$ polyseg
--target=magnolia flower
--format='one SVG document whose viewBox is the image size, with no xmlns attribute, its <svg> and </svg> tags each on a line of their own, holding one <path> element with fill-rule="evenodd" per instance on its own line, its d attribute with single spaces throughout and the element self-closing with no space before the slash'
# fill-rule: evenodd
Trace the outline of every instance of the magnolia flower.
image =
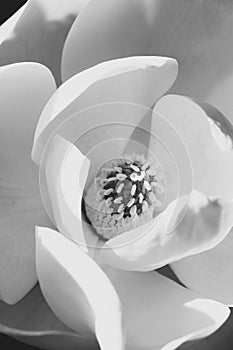
<svg viewBox="0 0 233 350">
<path fill-rule="evenodd" d="M 147 25 L 154 25 L 148 2 L 134 2 L 132 12 L 132 2 L 109 1 L 109 7 L 96 7 L 97 2 L 90 1 L 82 10 L 77 22 L 85 15 L 89 30 L 93 30 L 88 18 L 97 18 L 104 26 L 101 10 L 106 9 L 105 15 L 111 25 L 106 40 L 119 39 L 119 54 L 112 53 L 113 46 L 102 41 L 111 54 L 102 51 L 102 59 L 93 47 L 92 62 L 87 62 L 91 57 L 86 51 L 86 66 L 79 61 L 71 47 L 76 48 L 75 21 L 65 44 L 62 63 L 63 81 L 67 80 L 57 91 L 53 77 L 47 68 L 37 63 L 19 63 L 2 67 L 0 73 L 4 89 L 0 90 L 2 113 L 1 123 L 2 195 L 1 203 L 3 231 L 1 235 L 0 295 L 5 302 L 16 306 L 1 305 L 1 331 L 41 347 L 50 348 L 98 348 L 96 339 L 102 349 L 173 349 L 186 341 L 206 336 L 215 331 L 228 318 L 229 310 L 224 304 L 232 305 L 232 281 L 228 279 L 231 269 L 232 190 L 229 186 L 232 176 L 232 125 L 216 108 L 174 94 L 160 98 L 169 90 L 177 75 L 177 64 L 174 59 L 150 56 L 134 57 L 97 63 L 118 56 L 141 54 L 141 42 L 126 39 L 139 47 L 139 51 L 125 52 L 125 38 L 115 29 L 110 15 L 118 13 L 123 24 L 138 15 L 145 27 L 148 37 Z M 109 174 L 104 170 L 110 161 L 118 162 L 110 165 L 122 170 L 117 172 L 124 175 L 130 167 L 130 197 L 122 196 L 130 201 L 136 193 L 140 203 L 140 192 L 154 213 L 148 222 L 135 223 L 130 219 L 131 229 L 119 233 L 114 226 L 109 240 L 104 240 L 93 216 L 89 214 L 88 221 L 83 220 L 82 212 L 88 211 L 90 189 L 96 174 Z M 19 41 L 11 33 L 20 23 L 27 28 L 30 11 L 35 11 L 36 4 L 52 10 L 55 3 L 30 1 L 5 27 L 2 54 L 8 64 L 11 56 L 17 61 L 30 59 L 30 50 L 21 45 L 23 57 L 18 58 L 10 51 L 21 52 L 13 45 Z M 52 40 L 59 54 L 38 55 L 34 60 L 49 65 L 59 84 L 59 55 L 64 43 Z M 168 263 L 189 290 L 154 271 Z M 79 13 L 76 6 L 46 12 L 47 24 L 71 13 Z M 119 181 L 126 187 L 126 178 L 122 178 L 111 187 L 114 195 L 120 194 Z M 163 200 L 157 210 L 149 196 L 151 192 Z M 146 166 L 146 158 L 150 153 L 154 158 L 155 168 Z M 39 191 L 39 174 L 43 203 L 55 227 L 51 223 L 44 211 Z M 127 217 L 148 213 L 138 207 Z M 135 175 L 142 190 L 133 190 Z M 44 298 L 37 286 L 28 294 L 38 278 Z M 149 178 L 159 169 L 162 179 L 156 178 Z M 34 229 L 36 225 L 36 260 L 34 253 Z M 99 34 L 95 27 L 91 36 L 103 34 L 101 25 Z M 157 190 L 159 185 L 161 190 L 165 189 L 166 197 Z M 39 168 L 34 165 L 30 157 L 32 143 L 32 158 Z M 117 178 L 117 173 L 110 172 L 111 177 Z M 152 183 L 156 183 L 156 191 L 152 191 Z M 49 60 L 56 57 L 56 65 Z M 85 211 L 81 208 L 83 196 Z M 105 207 L 98 212 L 106 214 Z"/>
</svg>

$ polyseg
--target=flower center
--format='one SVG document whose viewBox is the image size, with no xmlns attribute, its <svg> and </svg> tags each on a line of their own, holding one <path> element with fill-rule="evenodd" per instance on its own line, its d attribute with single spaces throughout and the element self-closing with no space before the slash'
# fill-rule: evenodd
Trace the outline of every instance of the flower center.
<svg viewBox="0 0 233 350">
<path fill-rule="evenodd" d="M 104 165 L 100 170 L 93 184 L 90 186 L 84 199 L 86 214 L 91 223 L 99 235 L 106 239 L 109 239 L 129 230 L 137 227 L 147 222 L 154 217 L 156 211 L 160 211 L 162 206 L 161 196 L 164 192 L 163 179 L 162 173 L 159 169 L 159 166 L 151 161 L 146 161 L 144 155 L 134 155 L 112 160 Z"/>
</svg>

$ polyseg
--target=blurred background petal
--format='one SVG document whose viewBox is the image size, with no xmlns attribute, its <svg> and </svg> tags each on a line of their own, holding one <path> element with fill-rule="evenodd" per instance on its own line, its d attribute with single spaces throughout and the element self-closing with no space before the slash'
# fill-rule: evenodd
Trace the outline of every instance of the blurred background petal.
<svg viewBox="0 0 233 350">
<path fill-rule="evenodd" d="M 40 195 L 38 171 L 31 159 L 30 152 L 35 126 L 43 107 L 55 89 L 55 83 L 52 75 L 46 67 L 36 63 L 18 63 L 0 68 L 0 103 L 1 107 L 0 130 L 0 161 L 1 165 L 0 180 L 0 295 L 2 299 L 11 304 L 16 302 L 24 296 L 33 286 L 37 280 L 35 269 L 35 251 L 34 229 L 35 223 L 51 224 L 43 207 Z"/>
<path fill-rule="evenodd" d="M 99 63 L 113 59 L 129 56 L 143 55 L 147 54 L 146 50 L 148 47 L 148 39 L 150 36 L 150 29 L 148 25 L 147 9 L 150 11 L 150 6 L 151 0 L 107 0 L 89 0 L 79 17 L 74 23 L 69 34 L 64 47 L 62 62 L 62 77 L 64 81 L 81 71 Z"/>
<path fill-rule="evenodd" d="M 179 74 L 178 79 L 170 91 L 173 93 L 179 93 L 195 97 L 212 104 L 233 121 L 232 104 L 233 69 L 233 46 L 232 42 L 233 22 L 233 4 L 231 0 L 126 0 L 109 0 L 106 4 L 105 0 L 90 0 L 74 23 L 68 36 L 64 49 L 62 63 L 63 76 L 65 80 L 74 74 L 97 63 L 110 59 L 135 55 L 156 55 L 176 58 L 179 63 Z"/>
<path fill-rule="evenodd" d="M 214 248 L 200 254 L 185 258 L 170 265 L 174 272 L 184 285 L 193 290 L 197 291 L 201 294 L 229 305 L 233 306 L 233 282 L 231 277 L 233 268 L 233 256 L 232 252 L 233 246 L 233 228 L 225 239 L 218 245 Z"/>
<path fill-rule="evenodd" d="M 56 80 L 57 84 L 61 84 L 60 66 L 63 46 L 71 26 L 78 14 L 85 0 L 59 0 L 59 3 L 53 0 L 28 0 L 22 9 L 19 9 L 17 13 L 0 27 L 0 65 L 4 65 L 12 63 L 30 61 L 41 63 L 47 66 L 52 72 Z"/>
<path fill-rule="evenodd" d="M 10 306 L 0 301 L 0 332 L 8 335 L 26 343 L 36 346 L 43 349 L 60 350 L 75 350 L 79 349 L 88 350 L 100 350 L 95 340 L 94 341 L 81 336 L 67 328 L 55 315 L 48 306 L 44 298 L 38 285 L 33 288 L 33 290 L 20 301 L 16 305 Z M 18 344 L 17 349 L 22 347 Z"/>
</svg>

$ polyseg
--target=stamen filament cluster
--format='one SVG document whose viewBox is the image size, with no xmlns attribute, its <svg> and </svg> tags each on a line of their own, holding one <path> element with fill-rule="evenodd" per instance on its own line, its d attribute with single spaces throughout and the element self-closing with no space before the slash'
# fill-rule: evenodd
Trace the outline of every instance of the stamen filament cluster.
<svg viewBox="0 0 233 350">
<path fill-rule="evenodd" d="M 117 159 L 112 160 L 100 169 L 99 173 L 95 180 L 94 184 L 89 188 L 85 197 L 85 205 L 86 215 L 99 235 L 106 239 L 109 239 L 126 231 L 136 227 L 145 223 L 149 220 L 153 218 L 155 212 L 159 210 L 162 206 L 160 198 L 164 192 L 164 187 L 162 183 L 163 176 L 159 170 L 159 166 L 151 161 L 145 161 L 145 156 L 133 154 L 132 156 L 127 156 Z"/>
</svg>

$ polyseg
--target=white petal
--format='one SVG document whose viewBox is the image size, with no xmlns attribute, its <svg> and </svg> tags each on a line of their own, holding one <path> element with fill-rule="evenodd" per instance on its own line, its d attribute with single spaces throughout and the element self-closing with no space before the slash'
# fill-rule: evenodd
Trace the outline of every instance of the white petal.
<svg viewBox="0 0 233 350">
<path fill-rule="evenodd" d="M 63 82 L 75 74 L 96 64 L 112 59 L 123 57 L 141 55 L 146 54 L 150 37 L 150 18 L 152 11 L 153 1 L 137 0 L 107 0 L 89 0 L 74 23 L 66 41 L 64 48 L 62 63 L 62 70 Z"/>
<path fill-rule="evenodd" d="M 59 6 L 55 0 L 30 0 L 0 28 L 0 65 L 4 65 L 24 61 L 32 61 L 44 64 L 50 68 L 56 78 L 58 85 L 61 81 L 60 70 L 61 59 L 63 46 L 71 26 L 79 12 L 85 0 L 59 0 Z"/>
<path fill-rule="evenodd" d="M 50 72 L 45 67 L 35 63 L 20 63 L 0 68 L 0 103 L 1 107 L 0 130 L 0 160 L 1 166 L 0 187 L 0 294 L 2 299 L 11 304 L 16 302 L 24 296 L 33 286 L 36 282 L 34 246 L 34 227 L 35 223 L 51 225 L 43 208 L 39 191 L 38 172 L 30 157 L 30 152 L 35 126 L 38 118 L 44 105 L 55 89 L 55 82 Z"/>
<path fill-rule="evenodd" d="M 45 108 L 40 118 L 35 134 L 34 144 L 32 154 L 34 160 L 39 163 L 42 151 L 50 135 L 55 132 L 60 134 L 72 142 L 76 141 L 86 133 L 91 132 L 96 129 L 97 138 L 103 133 L 102 141 L 113 138 L 115 134 L 113 130 L 111 135 L 107 129 L 111 123 L 115 123 L 122 129 L 125 138 L 130 135 L 132 131 L 124 132 L 123 124 L 136 126 L 147 112 L 147 109 L 151 107 L 170 87 L 177 75 L 177 62 L 169 58 L 144 56 L 146 57 L 133 57 L 105 62 L 78 74 L 62 85 L 52 97 Z M 93 136 L 87 139 L 93 141 L 90 147 L 95 145 Z M 140 109 L 135 109 L 139 105 L 145 107 Z M 129 103 L 134 105 L 130 109 Z"/>
<path fill-rule="evenodd" d="M 61 320 L 69 327 L 85 336 L 90 336 L 95 332 L 100 345 L 101 349 L 125 349 L 130 350 L 134 349 L 145 350 L 150 348 L 167 350 L 176 348 L 185 341 L 195 339 L 209 335 L 222 325 L 229 315 L 229 310 L 225 305 L 203 298 L 155 272 L 143 273 L 131 273 L 105 267 L 105 272 L 76 245 L 57 232 L 43 228 L 37 228 L 37 267 L 42 291 L 51 308 Z M 124 332 L 122 326 L 122 318 L 123 316 Z"/>
<path fill-rule="evenodd" d="M 57 316 L 69 327 L 79 333 L 85 336 L 92 336 L 96 335 L 102 350 L 124 350 L 124 338 L 122 324 L 121 304 L 117 294 L 114 288 L 106 275 L 92 259 L 75 244 L 56 231 L 50 230 L 46 228 L 37 228 L 36 261 L 38 275 L 42 291 L 48 303 Z"/>
<path fill-rule="evenodd" d="M 94 350 L 99 349 L 96 339 L 87 338 L 71 330 L 62 323 L 51 310 L 45 300 L 38 285 L 37 285 L 19 302 L 14 305 L 8 305 L 4 302 L 0 302 L 0 332 L 37 348 L 52 350 L 74 350 L 78 349 L 87 350 Z M 1 336 L 1 340 L 6 339 Z M 17 348 L 20 346 L 17 342 Z"/>
<path fill-rule="evenodd" d="M 65 79 L 82 69 L 107 59 L 136 55 L 160 55 L 176 58 L 180 64 L 180 73 L 176 82 L 172 88 L 172 92 L 191 96 L 209 102 L 221 110 L 233 122 L 232 111 L 232 90 L 233 80 L 232 71 L 233 49 L 231 43 L 231 37 L 233 29 L 233 9 L 231 1 L 205 1 L 193 0 L 192 2 L 184 0 L 109 0 L 106 4 L 105 0 L 90 0 L 78 19 L 74 23 L 65 45 L 63 60 L 63 72 Z"/>
<path fill-rule="evenodd" d="M 154 21 L 153 30 L 151 33 L 151 46 L 146 53 L 175 57 L 180 64 L 179 76 L 172 90 L 172 92 L 191 96 L 210 103 L 220 109 L 232 122 L 232 104 L 233 68 L 232 64 L 233 60 L 233 47 L 231 44 L 233 28 L 233 9 L 231 1 L 202 1 L 196 0 L 192 1 L 180 0 L 154 0 L 157 5 L 157 10 L 154 14 Z"/>
<path fill-rule="evenodd" d="M 101 264 L 105 263 L 124 270 L 141 271 L 148 271 L 158 268 L 187 256 L 199 253 L 215 246 L 225 238 L 233 224 L 233 202 L 225 202 L 221 200 L 211 200 L 200 193 L 193 191 L 191 197 L 187 196 L 180 197 L 177 201 L 172 202 L 160 215 L 144 225 L 120 235 L 106 242 L 102 248 L 98 257 Z"/>
<path fill-rule="evenodd" d="M 83 228 L 81 212 L 81 205 L 83 190 L 86 180 L 89 167 L 89 161 L 72 143 L 57 135 L 49 143 L 43 155 L 42 161 L 40 165 L 40 189 L 44 204 L 50 217 L 61 233 L 75 241 L 86 251 L 97 244 L 98 236 L 86 228 L 84 233 Z"/>
<path fill-rule="evenodd" d="M 198 190 L 209 196 L 222 197 L 228 199 L 233 199 L 233 186 L 231 185 L 233 176 L 233 127 L 229 121 L 215 108 L 207 104 L 200 103 L 189 98 L 177 95 L 167 95 L 158 102 L 155 107 L 155 112 L 163 116 L 164 120 L 179 134 L 185 146 L 190 157 L 193 175 L 193 187 Z M 190 181 L 190 168 L 181 165 L 183 164 L 182 154 L 179 150 L 178 146 L 170 141 L 171 137 L 167 133 L 168 128 L 165 128 L 155 116 L 152 122 L 152 134 L 160 135 L 162 139 L 166 141 L 171 153 L 175 154 L 174 158 L 175 164 L 179 164 L 180 185 L 184 187 L 183 181 Z M 152 150 L 157 156 L 158 152 L 155 147 Z M 168 181 L 172 182 L 172 169 L 170 176 Z"/>
<path fill-rule="evenodd" d="M 109 268 L 104 269 L 119 295 L 122 305 L 123 314 L 125 321 L 127 345 L 127 350 L 148 350 L 152 349 L 169 350 L 176 349 L 180 345 L 186 341 L 208 336 L 223 324 L 229 314 L 229 310 L 225 305 L 200 297 L 200 295 L 193 292 L 162 276 L 156 272 L 129 272 L 117 270 Z"/>
<path fill-rule="evenodd" d="M 206 252 L 190 257 L 181 260 L 171 265 L 172 268 L 181 281 L 188 287 L 201 293 L 201 294 L 219 301 L 232 306 L 233 304 L 233 283 L 232 279 L 233 259 L 232 253 L 233 245 L 233 231 L 232 229 L 224 240 L 214 248 Z"/>
</svg>

